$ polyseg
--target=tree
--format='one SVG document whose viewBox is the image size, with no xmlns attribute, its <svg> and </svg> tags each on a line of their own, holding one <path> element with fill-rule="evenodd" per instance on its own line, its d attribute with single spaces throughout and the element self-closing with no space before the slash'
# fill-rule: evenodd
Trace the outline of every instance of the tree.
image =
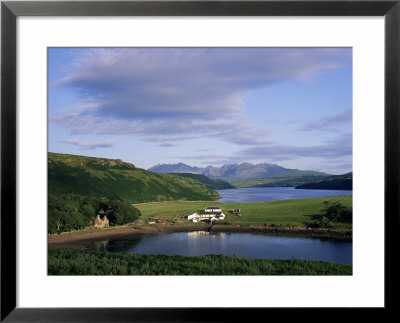
<svg viewBox="0 0 400 323">
<path fill-rule="evenodd" d="M 71 193 L 60 195 L 48 195 L 48 233 L 58 233 L 73 230 L 77 230 L 92 225 L 97 214 L 102 217 L 106 215 L 112 225 L 119 225 L 134 222 L 140 215 L 140 211 L 136 208 L 128 203 L 122 203 L 119 199 L 105 198 L 87 197 Z"/>
<path fill-rule="evenodd" d="M 117 201 L 113 200 L 115 201 L 111 201 L 110 207 L 106 215 L 110 221 L 110 224 L 116 225 L 120 225 L 130 223 L 136 220 L 140 215 L 140 211 L 136 208 L 128 203 L 124 203 Z"/>
<path fill-rule="evenodd" d="M 65 219 L 67 218 L 67 214 L 61 211 L 55 210 L 49 210 L 48 227 L 49 234 L 50 233 L 59 233 L 64 231 L 65 227 Z"/>
<path fill-rule="evenodd" d="M 346 207 L 341 204 L 336 202 L 330 206 L 325 210 L 325 214 L 327 218 L 331 221 L 336 222 L 347 222 L 351 223 L 352 221 L 352 208 L 350 207 Z"/>
</svg>

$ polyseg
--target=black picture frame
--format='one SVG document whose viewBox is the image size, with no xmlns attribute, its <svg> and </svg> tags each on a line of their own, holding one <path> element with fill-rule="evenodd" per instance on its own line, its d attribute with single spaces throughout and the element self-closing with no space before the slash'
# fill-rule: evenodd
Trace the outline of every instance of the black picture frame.
<svg viewBox="0 0 400 323">
<path fill-rule="evenodd" d="M 265 0 L 261 1 L 81 1 L 67 2 L 49 1 L 2 1 L 1 6 L 1 240 L 1 322 L 14 322 L 152 322 L 223 321 L 236 321 L 243 313 L 250 320 L 265 314 L 266 309 L 222 308 L 207 309 L 201 308 L 62 308 L 16 308 L 16 265 L 16 134 L 16 19 L 20 16 L 384 16 L 385 20 L 385 184 L 385 308 L 375 310 L 381 315 L 383 310 L 387 311 L 395 308 L 397 301 L 394 293 L 399 281 L 395 263 L 398 243 L 395 239 L 399 236 L 399 214 L 400 198 L 399 189 L 400 151 L 399 147 L 400 103 L 400 0 L 358 1 L 342 1 L 322 0 L 306 1 Z M 273 311 L 284 311 L 287 319 L 287 309 L 269 309 Z M 330 312 L 334 315 L 332 309 L 325 309 Z"/>
</svg>

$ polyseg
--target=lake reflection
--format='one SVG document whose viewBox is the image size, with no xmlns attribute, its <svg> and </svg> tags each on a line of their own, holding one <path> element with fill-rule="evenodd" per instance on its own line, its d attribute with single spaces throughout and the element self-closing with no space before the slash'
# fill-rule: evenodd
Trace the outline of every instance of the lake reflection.
<svg viewBox="0 0 400 323">
<path fill-rule="evenodd" d="M 281 259 L 289 259 L 294 257 L 300 259 L 308 259 L 342 263 L 348 264 L 352 264 L 352 241 L 329 240 L 317 238 L 301 237 L 246 233 L 212 233 L 200 231 L 202 232 L 184 232 L 165 234 L 127 237 L 116 239 L 112 239 L 88 243 L 86 249 L 93 250 L 125 253 L 177 255 L 190 256 L 201 256 L 211 254 L 222 254 L 232 256 L 258 258 Z"/>
</svg>

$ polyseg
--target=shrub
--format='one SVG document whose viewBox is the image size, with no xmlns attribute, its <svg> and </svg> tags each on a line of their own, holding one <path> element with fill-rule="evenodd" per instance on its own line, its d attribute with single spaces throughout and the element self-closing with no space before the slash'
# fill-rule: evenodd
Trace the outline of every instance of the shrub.
<svg viewBox="0 0 400 323">
<path fill-rule="evenodd" d="M 140 215 L 140 211 L 138 209 L 131 205 L 127 203 L 123 203 L 119 202 L 120 203 L 116 203 L 113 207 L 113 215 L 112 217 L 113 221 L 109 220 L 113 223 L 111 224 L 115 224 L 119 225 L 133 222 L 137 219 L 138 219 Z"/>
<path fill-rule="evenodd" d="M 339 203 L 334 203 L 326 209 L 325 214 L 328 219 L 333 222 L 343 222 L 352 223 L 352 208 L 350 207 L 346 207 Z"/>
<path fill-rule="evenodd" d="M 296 259 L 284 260 L 260 259 L 232 257 L 224 255 L 213 255 L 193 257 L 137 254 L 126 254 L 110 252 L 82 251 L 72 250 L 49 249 L 48 254 L 48 275 L 352 275 L 352 265 L 308 260 L 300 260 Z"/>
<path fill-rule="evenodd" d="M 319 224 L 321 228 L 328 228 L 331 224 L 331 223 L 328 218 L 324 216 L 320 221 L 320 224 Z"/>
</svg>

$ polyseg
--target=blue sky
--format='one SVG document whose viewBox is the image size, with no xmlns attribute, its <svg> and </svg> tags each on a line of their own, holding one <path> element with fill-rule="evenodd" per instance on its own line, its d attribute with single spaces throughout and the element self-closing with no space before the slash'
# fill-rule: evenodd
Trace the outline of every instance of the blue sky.
<svg viewBox="0 0 400 323">
<path fill-rule="evenodd" d="M 220 166 L 224 164 L 246 162 L 257 163 L 264 162 L 275 163 L 285 167 L 339 174 L 352 171 L 352 48 L 48 48 L 48 97 L 49 129 L 48 150 L 54 152 L 122 159 L 142 168 L 148 168 L 156 164 L 182 162 L 194 166 Z"/>
</svg>

